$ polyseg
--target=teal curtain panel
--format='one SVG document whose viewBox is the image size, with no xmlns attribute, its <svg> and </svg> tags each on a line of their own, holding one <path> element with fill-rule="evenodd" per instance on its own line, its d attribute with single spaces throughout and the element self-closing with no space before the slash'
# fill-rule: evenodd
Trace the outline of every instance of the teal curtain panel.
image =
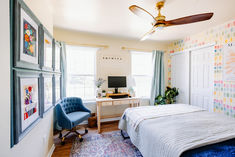
<svg viewBox="0 0 235 157">
<path fill-rule="evenodd" d="M 164 94 L 165 84 L 165 80 L 164 75 L 165 77 L 164 70 L 164 52 L 162 51 L 155 50 L 152 52 L 153 60 L 153 73 L 151 89 L 150 104 L 150 105 L 154 105 L 155 99 L 159 94 L 163 95 Z"/>
</svg>

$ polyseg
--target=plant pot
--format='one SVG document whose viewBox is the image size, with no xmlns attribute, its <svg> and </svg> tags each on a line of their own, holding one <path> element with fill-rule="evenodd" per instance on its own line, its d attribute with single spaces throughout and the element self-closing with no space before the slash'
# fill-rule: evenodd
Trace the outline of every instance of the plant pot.
<svg viewBox="0 0 235 157">
<path fill-rule="evenodd" d="M 97 88 L 96 91 L 96 97 L 98 97 L 98 98 L 102 96 L 102 89 L 101 88 Z"/>
<path fill-rule="evenodd" d="M 106 93 L 102 93 L 102 97 L 106 97 Z"/>
<path fill-rule="evenodd" d="M 91 128 L 97 127 L 97 117 L 95 116 L 91 116 L 93 117 L 89 117 L 88 120 L 88 127 Z"/>
</svg>

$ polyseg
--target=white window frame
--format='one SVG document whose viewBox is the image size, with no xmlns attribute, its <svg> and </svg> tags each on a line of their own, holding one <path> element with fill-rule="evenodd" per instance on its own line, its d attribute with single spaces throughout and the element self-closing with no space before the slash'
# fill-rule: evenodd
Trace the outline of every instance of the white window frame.
<svg viewBox="0 0 235 157">
<path fill-rule="evenodd" d="M 84 102 L 91 102 L 96 100 L 96 90 L 95 81 L 97 77 L 97 53 L 99 50 L 99 48 L 97 48 L 96 52 L 94 54 L 94 74 L 83 74 L 85 75 L 79 74 L 71 74 L 67 73 L 67 77 L 76 75 L 77 77 L 86 76 L 94 76 L 94 98 L 92 99 L 83 98 L 81 97 Z M 68 45 L 66 46 L 79 47 L 83 47 L 85 46 L 73 45 Z M 88 48 L 95 48 L 93 47 L 85 47 Z M 68 78 L 67 80 L 67 86 L 68 84 Z M 66 58 L 66 62 L 67 60 L 69 58 Z M 66 94 L 67 92 L 68 88 L 67 90 L 66 88 Z M 65 52 L 68 53 L 68 52 L 69 51 Z M 85 88 L 84 89 L 85 91 Z"/>
<path fill-rule="evenodd" d="M 134 79 L 135 75 L 137 77 L 149 77 L 151 80 L 153 75 L 152 73 L 149 75 L 134 74 L 133 75 L 132 68 L 132 62 L 131 65 L 131 75 Z M 130 54 L 133 55 L 134 54 L 147 53 L 152 55 L 152 53 L 147 51 L 130 51 Z M 144 96 L 139 96 L 142 98 L 146 99 L 150 99 L 151 95 L 151 88 L 149 91 L 149 96 L 148 97 Z M 151 71 L 153 71 L 152 67 L 151 66 Z M 131 63 L 132 61 L 132 55 L 131 57 Z M 152 60 L 151 61 L 152 63 Z"/>
</svg>

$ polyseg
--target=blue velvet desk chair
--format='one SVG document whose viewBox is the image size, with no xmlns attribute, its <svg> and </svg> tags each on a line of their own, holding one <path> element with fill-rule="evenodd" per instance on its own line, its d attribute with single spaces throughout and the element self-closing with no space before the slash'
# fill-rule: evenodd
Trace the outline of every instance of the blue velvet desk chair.
<svg viewBox="0 0 235 157">
<path fill-rule="evenodd" d="M 91 111 L 86 108 L 83 104 L 81 98 L 73 97 L 66 97 L 68 98 L 63 98 L 56 106 L 56 113 L 58 124 L 62 129 L 60 132 L 59 138 L 61 139 L 61 144 L 64 144 L 65 138 L 72 132 L 77 134 L 81 143 L 83 140 L 81 134 L 76 131 L 76 126 L 85 120 L 87 120 L 91 115 Z M 65 135 L 63 136 L 61 131 L 65 129 L 70 131 Z M 85 127 L 85 133 L 88 133 L 88 131 Z"/>
</svg>

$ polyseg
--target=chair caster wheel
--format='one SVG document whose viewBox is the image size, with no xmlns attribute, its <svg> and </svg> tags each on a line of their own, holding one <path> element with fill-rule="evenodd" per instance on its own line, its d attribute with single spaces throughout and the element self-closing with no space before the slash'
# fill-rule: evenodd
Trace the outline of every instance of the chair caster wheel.
<svg viewBox="0 0 235 157">
<path fill-rule="evenodd" d="M 89 130 L 85 129 L 85 133 L 88 133 L 88 131 Z"/>
<path fill-rule="evenodd" d="M 64 136 L 61 140 L 61 145 L 64 145 L 65 143 L 65 138 Z"/>
<path fill-rule="evenodd" d="M 82 136 L 79 134 L 78 137 L 80 142 L 84 141 L 83 140 Z"/>
<path fill-rule="evenodd" d="M 60 139 L 62 139 L 62 133 L 60 133 L 59 136 Z"/>
</svg>

